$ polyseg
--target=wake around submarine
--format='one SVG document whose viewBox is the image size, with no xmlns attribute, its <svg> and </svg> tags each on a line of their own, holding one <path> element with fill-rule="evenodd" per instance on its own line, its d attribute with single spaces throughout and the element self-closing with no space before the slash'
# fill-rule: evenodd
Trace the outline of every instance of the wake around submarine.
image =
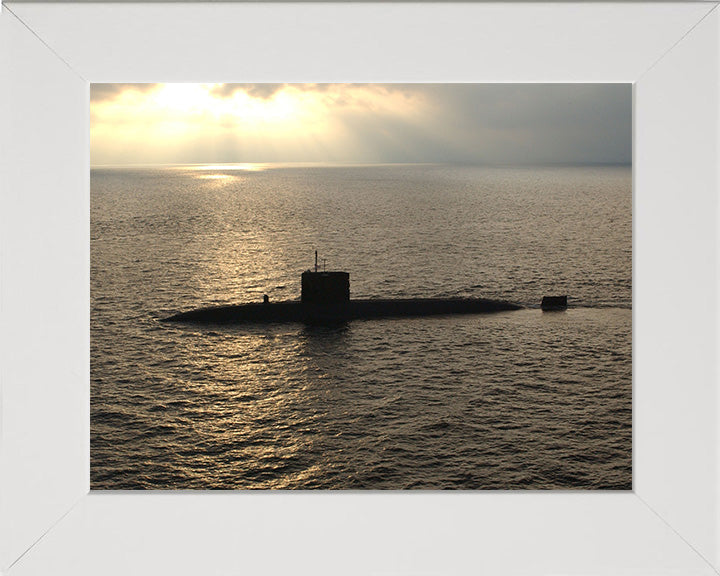
<svg viewBox="0 0 720 576">
<path fill-rule="evenodd" d="M 301 276 L 301 301 L 270 302 L 266 294 L 262 303 L 250 303 L 202 308 L 175 314 L 164 321 L 206 324 L 283 323 L 296 322 L 310 324 L 328 324 L 346 322 L 351 320 L 396 317 L 415 317 L 439 315 L 488 313 L 521 309 L 519 305 L 505 301 L 476 298 L 420 298 L 398 299 L 350 299 L 349 272 L 318 270 L 316 250 L 314 270 L 304 271 Z"/>
</svg>

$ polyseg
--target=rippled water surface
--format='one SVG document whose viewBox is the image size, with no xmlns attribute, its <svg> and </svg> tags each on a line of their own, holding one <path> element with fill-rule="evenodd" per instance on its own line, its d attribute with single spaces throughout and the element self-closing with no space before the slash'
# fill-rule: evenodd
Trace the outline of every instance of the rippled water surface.
<svg viewBox="0 0 720 576">
<path fill-rule="evenodd" d="M 266 165 L 93 169 L 91 179 L 91 478 L 92 489 L 310 488 L 631 489 L 631 171 L 628 167 L 489 168 L 425 165 L 331 167 Z M 498 314 L 358 321 L 332 328 L 297 325 L 206 327 L 162 323 L 161 317 L 202 305 L 260 301 L 266 292 L 272 300 L 299 299 L 301 271 L 312 266 L 315 248 L 329 268 L 349 271 L 352 297 L 471 296 L 509 299 L 527 308 Z M 538 309 L 543 294 L 570 294 L 571 307 L 564 313 L 544 313 Z"/>
</svg>

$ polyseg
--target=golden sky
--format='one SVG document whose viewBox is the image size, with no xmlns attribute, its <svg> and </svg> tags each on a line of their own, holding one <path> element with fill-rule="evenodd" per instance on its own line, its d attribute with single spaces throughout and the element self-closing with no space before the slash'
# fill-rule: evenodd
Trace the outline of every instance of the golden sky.
<svg viewBox="0 0 720 576">
<path fill-rule="evenodd" d="M 132 164 L 264 162 L 445 162 L 500 163 L 599 162 L 630 163 L 631 153 L 631 91 L 629 85 L 565 85 L 319 84 L 92 84 L 91 89 L 91 161 L 92 165 Z"/>
</svg>

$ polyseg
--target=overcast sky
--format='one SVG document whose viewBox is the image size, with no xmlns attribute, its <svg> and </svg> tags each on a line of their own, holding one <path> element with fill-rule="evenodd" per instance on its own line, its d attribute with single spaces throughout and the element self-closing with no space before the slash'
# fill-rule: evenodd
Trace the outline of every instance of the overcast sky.
<svg viewBox="0 0 720 576">
<path fill-rule="evenodd" d="M 91 89 L 91 161 L 93 165 L 124 164 L 268 162 L 454 162 L 481 164 L 630 163 L 632 146 L 632 107 L 631 84 L 371 84 L 367 85 L 199 84 L 92 84 Z"/>
</svg>

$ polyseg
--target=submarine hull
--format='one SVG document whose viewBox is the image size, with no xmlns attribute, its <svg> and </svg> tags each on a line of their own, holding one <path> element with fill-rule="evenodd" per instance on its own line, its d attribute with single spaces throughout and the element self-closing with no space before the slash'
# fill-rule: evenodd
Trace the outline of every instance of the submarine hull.
<svg viewBox="0 0 720 576">
<path fill-rule="evenodd" d="M 488 313 L 521 309 L 519 305 L 504 301 L 475 298 L 414 298 L 412 299 L 378 299 L 356 300 L 330 305 L 321 305 L 298 301 L 291 301 L 271 303 L 255 303 L 203 308 L 177 314 L 165 319 L 170 322 L 178 322 L 212 324 L 268 323 L 297 322 L 312 324 L 328 324 L 360 319 L 399 317 L 417 317 L 437 315 L 469 314 Z"/>
</svg>

